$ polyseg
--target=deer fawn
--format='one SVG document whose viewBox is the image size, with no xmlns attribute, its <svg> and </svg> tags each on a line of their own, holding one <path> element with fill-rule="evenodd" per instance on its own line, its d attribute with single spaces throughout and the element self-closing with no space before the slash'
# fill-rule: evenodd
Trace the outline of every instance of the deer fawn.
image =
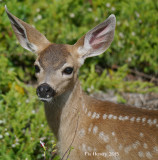
<svg viewBox="0 0 158 160">
<path fill-rule="evenodd" d="M 49 125 L 58 141 L 58 145 L 59 153 L 62 159 L 81 160 L 109 159 L 120 160 L 130 160 L 149 159 L 158 160 L 158 110 L 149 110 L 98 100 L 87 95 L 82 90 L 79 81 L 77 77 L 79 68 L 84 62 L 85 58 L 96 56 L 102 54 L 110 45 L 113 39 L 116 21 L 115 16 L 111 15 L 102 23 L 98 25 L 86 34 L 73 45 L 61 44 L 55 44 L 50 42 L 40 33 L 34 28 L 11 14 L 6 7 L 6 11 L 11 23 L 13 29 L 22 47 L 37 54 L 37 58 L 35 62 L 35 69 L 39 84 L 37 88 L 37 94 L 40 100 L 44 101 L 45 109 L 45 114 Z"/>
</svg>

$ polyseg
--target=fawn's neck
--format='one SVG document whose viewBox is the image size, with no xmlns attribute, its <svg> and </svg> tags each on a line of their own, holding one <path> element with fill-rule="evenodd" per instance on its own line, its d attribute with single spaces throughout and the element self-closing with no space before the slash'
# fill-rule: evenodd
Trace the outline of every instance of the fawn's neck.
<svg viewBox="0 0 158 160">
<path fill-rule="evenodd" d="M 70 129 L 71 124 L 73 128 L 73 123 L 76 118 L 78 113 L 79 113 L 81 104 L 82 102 L 82 91 L 79 80 L 78 80 L 74 86 L 74 87 L 70 89 L 61 95 L 57 97 L 50 103 L 45 103 L 45 112 L 48 123 L 53 132 L 57 139 L 59 139 L 60 134 L 59 133 L 60 126 L 66 125 L 68 125 Z"/>
</svg>

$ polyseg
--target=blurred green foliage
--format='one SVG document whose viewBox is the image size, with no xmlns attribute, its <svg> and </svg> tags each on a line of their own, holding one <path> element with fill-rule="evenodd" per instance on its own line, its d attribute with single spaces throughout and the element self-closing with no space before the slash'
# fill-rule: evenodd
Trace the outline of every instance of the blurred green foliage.
<svg viewBox="0 0 158 160">
<path fill-rule="evenodd" d="M 15 73 L 10 67 L 10 63 L 6 57 L 2 56 L 0 58 L 0 83 L 0 92 L 1 90 L 0 97 L 0 145 L 1 143 L 0 150 L 0 159 L 7 160 L 15 160 L 13 159 L 19 160 L 26 159 L 30 160 L 35 159 L 43 159 L 43 150 L 40 144 L 40 139 L 46 143 L 46 147 L 48 147 L 47 152 L 47 158 L 51 157 L 52 147 L 52 143 L 55 143 L 53 135 L 48 127 L 45 117 L 44 113 L 43 106 L 37 99 L 35 95 L 35 89 L 21 82 L 16 78 Z"/>
<path fill-rule="evenodd" d="M 99 77 L 95 70 L 95 65 L 91 65 L 90 70 L 83 70 L 83 74 L 80 75 L 80 79 L 83 85 L 84 89 L 90 93 L 94 93 L 92 92 L 101 90 L 106 91 L 107 89 L 111 89 L 119 93 L 124 92 L 142 93 L 157 92 L 158 92 L 158 87 L 156 87 L 153 83 L 147 82 L 143 82 L 138 80 L 132 81 L 128 81 L 127 82 L 126 77 L 128 73 L 128 68 L 127 64 L 119 68 L 117 72 L 114 72 L 114 71 L 110 69 L 108 70 L 104 70 L 103 72 Z M 87 77 L 88 73 L 90 75 Z M 107 77 L 107 73 L 108 71 L 108 75 Z"/>
<path fill-rule="evenodd" d="M 130 1 L 126 0 L 122 0 L 118 1 L 114 0 L 98 0 L 94 1 L 78 0 L 77 1 L 69 0 L 64 1 L 60 0 L 47 0 L 43 1 L 31 0 L 15 0 L 5 1 L 1 0 L 0 11 L 0 52 L 6 55 L 16 68 L 16 71 L 20 79 L 27 81 L 30 79 L 30 74 L 33 75 L 32 65 L 34 60 L 34 55 L 26 51 L 20 47 L 12 30 L 10 23 L 4 10 L 4 4 L 7 4 L 8 9 L 15 15 L 28 23 L 33 25 L 51 41 L 57 43 L 64 43 L 73 44 L 83 35 L 94 26 L 103 21 L 111 14 L 116 14 L 117 23 L 114 41 L 105 54 L 86 61 L 85 68 L 88 67 L 88 63 L 92 64 L 95 62 L 104 68 L 114 65 L 121 65 L 128 64 L 128 67 L 133 68 L 146 73 L 157 75 L 158 73 L 158 55 L 157 57 L 158 49 L 157 45 L 158 43 L 158 39 L 156 35 L 158 35 L 157 24 L 158 26 L 158 1 L 152 0 L 139 1 L 135 0 Z"/>
<path fill-rule="evenodd" d="M 122 92 L 139 92 L 143 93 L 150 92 L 157 92 L 158 90 L 152 83 L 139 81 L 127 81 L 126 78 L 131 68 L 154 76 L 158 76 L 158 46 L 157 48 L 158 40 L 157 36 L 158 34 L 158 0 L 146 0 L 142 1 L 134 0 L 130 1 L 126 0 L 79 0 L 75 1 L 71 0 L 47 0 L 43 1 L 35 0 L 0 0 L 0 143 L 2 144 L 0 148 L 0 159 L 6 160 L 19 159 L 43 159 L 43 150 L 40 146 L 39 140 L 43 140 L 46 144 L 48 148 L 47 155 L 48 160 L 51 157 L 53 135 L 49 129 L 44 116 L 43 105 L 37 100 L 34 88 L 28 85 L 34 80 L 34 73 L 33 64 L 35 59 L 35 55 L 23 49 L 19 44 L 14 34 L 4 8 L 5 3 L 11 13 L 28 23 L 33 25 L 51 41 L 55 43 L 64 43 L 73 44 L 83 35 L 89 30 L 106 19 L 111 14 L 116 14 L 117 23 L 114 41 L 106 53 L 96 57 L 87 59 L 84 66 L 80 69 L 80 77 L 84 90 L 90 93 L 97 90 L 103 90 L 112 89 L 119 93 Z M 105 70 L 100 74 L 96 73 L 95 65 L 101 66 Z M 120 66 L 117 71 L 111 70 L 112 66 Z M 124 101 L 118 94 L 119 101 Z"/>
</svg>

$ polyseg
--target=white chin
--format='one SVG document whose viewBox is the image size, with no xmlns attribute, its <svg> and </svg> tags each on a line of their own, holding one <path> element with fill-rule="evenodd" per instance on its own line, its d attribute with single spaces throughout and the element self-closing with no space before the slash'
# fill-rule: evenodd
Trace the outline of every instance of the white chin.
<svg viewBox="0 0 158 160">
<path fill-rule="evenodd" d="M 51 102 L 53 98 L 52 97 L 50 98 L 41 98 L 39 97 L 40 100 L 46 102 Z"/>
</svg>

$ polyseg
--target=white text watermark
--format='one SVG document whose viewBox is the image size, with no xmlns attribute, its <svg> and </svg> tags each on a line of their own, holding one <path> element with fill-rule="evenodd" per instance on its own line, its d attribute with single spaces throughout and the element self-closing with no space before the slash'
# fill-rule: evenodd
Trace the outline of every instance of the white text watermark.
<svg viewBox="0 0 158 160">
<path fill-rule="evenodd" d="M 119 155 L 119 153 L 117 152 L 85 152 L 85 156 L 89 156 L 98 157 L 118 157 Z"/>
</svg>

